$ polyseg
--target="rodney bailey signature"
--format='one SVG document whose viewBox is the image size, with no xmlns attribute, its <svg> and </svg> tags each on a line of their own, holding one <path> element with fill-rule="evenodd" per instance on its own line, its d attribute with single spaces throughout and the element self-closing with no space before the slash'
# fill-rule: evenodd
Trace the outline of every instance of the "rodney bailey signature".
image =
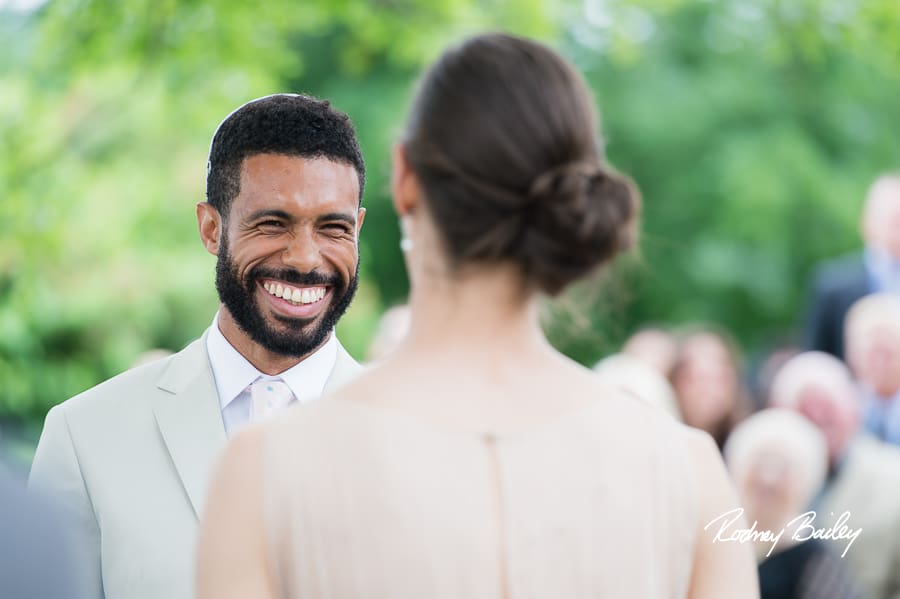
<svg viewBox="0 0 900 599">
<path fill-rule="evenodd" d="M 708 523 L 703 530 L 707 530 L 718 522 L 720 526 L 712 542 L 733 542 L 742 543 L 759 541 L 772 544 L 766 556 L 770 555 L 784 534 L 786 530 L 796 526 L 790 538 L 795 541 L 801 542 L 811 539 L 836 540 L 849 540 L 841 555 L 842 559 L 860 534 L 863 528 L 853 529 L 846 525 L 850 517 L 850 511 L 844 511 L 831 528 L 815 528 L 812 524 L 816 517 L 816 511 L 808 511 L 791 520 L 780 531 L 758 530 L 756 520 L 750 528 L 730 528 L 744 515 L 744 509 L 738 507 L 719 516 Z"/>
</svg>

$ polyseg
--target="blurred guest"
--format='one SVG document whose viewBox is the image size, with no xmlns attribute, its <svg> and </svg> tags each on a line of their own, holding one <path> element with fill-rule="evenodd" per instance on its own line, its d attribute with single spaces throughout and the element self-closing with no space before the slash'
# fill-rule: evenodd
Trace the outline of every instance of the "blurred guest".
<svg viewBox="0 0 900 599">
<path fill-rule="evenodd" d="M 841 358 L 845 356 L 844 327 L 845 316 L 851 305 L 860 298 L 870 293 L 885 292 L 900 294 L 900 174 L 894 173 L 880 176 L 868 190 L 861 220 L 861 232 L 864 245 L 864 250 L 825 263 L 817 269 L 813 279 L 811 303 L 807 316 L 807 345 L 809 349 L 824 351 Z"/>
<path fill-rule="evenodd" d="M 862 404 L 862 421 L 866 430 L 880 439 L 900 446 L 900 295 L 889 293 L 880 293 L 864 297 L 856 302 L 848 313 L 846 325 L 847 361 L 853 372 L 859 385 Z"/>
<path fill-rule="evenodd" d="M 674 336 L 662 328 L 654 327 L 645 327 L 637 331 L 628 338 L 623 347 L 622 353 L 638 358 L 653 368 L 663 376 L 667 376 L 671 370 L 676 357 L 677 345 Z"/>
<path fill-rule="evenodd" d="M 816 427 L 794 411 L 771 407 L 753 415 L 736 427 L 726 443 L 724 453 L 727 465 L 736 483 L 748 521 L 756 523 L 758 531 L 786 531 L 775 541 L 758 539 L 754 546 L 760 562 L 759 571 L 762 599 L 851 599 L 862 597 L 856 582 L 837 552 L 821 540 L 809 539 L 797 533 L 804 520 L 796 520 L 803 514 L 824 483 L 827 465 L 827 449 L 823 435 Z"/>
<path fill-rule="evenodd" d="M 405 304 L 390 307 L 380 318 L 373 338 L 367 352 L 367 362 L 373 362 L 382 360 L 395 350 L 405 338 L 409 330 L 411 318 L 409 307 Z"/>
<path fill-rule="evenodd" d="M 880 442 L 867 433 L 860 431 L 858 394 L 848 369 L 840 360 L 823 352 L 805 352 L 790 360 L 776 376 L 772 386 L 771 405 L 795 409 L 818 427 L 825 437 L 829 463 L 829 469 L 824 489 L 813 505 L 819 514 L 838 517 L 845 512 L 849 512 L 849 526 L 863 529 L 845 558 L 868 597 L 879 599 L 900 598 L 900 449 Z M 833 540 L 837 547 L 843 552 L 843 545 Z"/>
<path fill-rule="evenodd" d="M 553 349 L 542 332 L 538 313 L 543 295 L 556 296 L 633 244 L 640 201 L 632 183 L 606 165 L 598 141 L 593 100 L 582 76 L 558 54 L 537 42 L 500 34 L 473 37 L 443 54 L 420 83 L 402 143 L 394 149 L 392 192 L 399 217 L 407 220 L 412 322 L 408 339 L 394 353 L 327 400 L 248 430 L 228 448 L 210 494 L 199 543 L 198 588 L 200 599 L 290 598 L 493 599 L 501 597 L 654 599 L 672 597 L 743 599 L 759 595 L 751 550 L 739 544 L 715 544 L 703 525 L 738 503 L 712 440 L 618 389 Z"/>
<path fill-rule="evenodd" d="M 27 493 L 24 487 L 10 476 L 0 463 L 0 555 L 0 597 L 7 599 L 78 599 L 82 597 L 77 582 L 80 571 L 75 562 L 76 557 L 72 552 L 63 522 L 49 503 L 32 493 Z"/>
<path fill-rule="evenodd" d="M 607 382 L 630 393 L 653 406 L 661 409 L 675 418 L 680 420 L 680 415 L 674 393 L 668 380 L 656 370 L 645 362 L 631 355 L 624 353 L 620 353 L 609 356 L 598 363 L 594 368 L 595 372 L 604 377 Z"/>
<path fill-rule="evenodd" d="M 734 345 L 724 333 L 708 328 L 690 329 L 680 336 L 675 360 L 670 377 L 683 421 L 688 425 L 709 432 L 721 449 L 733 427 L 750 412 L 748 397 L 742 383 L 740 362 Z"/>
</svg>

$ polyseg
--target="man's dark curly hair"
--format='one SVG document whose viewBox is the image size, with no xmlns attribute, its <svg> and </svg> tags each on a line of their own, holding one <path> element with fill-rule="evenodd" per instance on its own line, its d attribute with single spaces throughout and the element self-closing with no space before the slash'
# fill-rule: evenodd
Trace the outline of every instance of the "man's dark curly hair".
<svg viewBox="0 0 900 599">
<path fill-rule="evenodd" d="M 248 102 L 229 115 L 219 126 L 213 137 L 207 168 L 206 199 L 223 217 L 227 217 L 232 202 L 239 193 L 241 168 L 245 158 L 258 154 L 269 153 L 308 158 L 325 158 L 355 167 L 359 181 L 359 198 L 361 203 L 365 179 L 365 165 L 352 123 L 347 115 L 333 108 L 328 101 L 298 94 L 276 94 Z"/>
</svg>

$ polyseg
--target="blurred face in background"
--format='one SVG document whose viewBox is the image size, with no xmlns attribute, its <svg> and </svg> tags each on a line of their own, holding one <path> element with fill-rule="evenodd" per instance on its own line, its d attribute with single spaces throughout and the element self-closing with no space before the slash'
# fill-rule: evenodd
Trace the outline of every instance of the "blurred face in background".
<svg viewBox="0 0 900 599">
<path fill-rule="evenodd" d="M 863 236 L 867 246 L 887 253 L 895 260 L 900 261 L 900 176 L 885 176 L 875 182 L 869 192 L 867 200 L 863 223 Z"/>
<path fill-rule="evenodd" d="M 380 319 L 374 336 L 367 351 L 367 361 L 373 361 L 382 360 L 399 347 L 407 335 L 411 326 L 411 309 L 405 304 L 392 307 L 385 312 Z"/>
<path fill-rule="evenodd" d="M 675 340 L 672 335 L 662 329 L 652 328 L 646 328 L 635 333 L 626 341 L 622 352 L 638 359 L 655 369 L 664 376 L 668 376 L 675 361 L 677 349 Z"/>
<path fill-rule="evenodd" d="M 816 383 L 814 378 L 816 373 L 810 373 L 810 382 L 800 388 L 794 401 L 793 409 L 797 410 L 818 428 L 824 434 L 829 460 L 832 465 L 842 453 L 857 430 L 858 424 L 856 411 L 850 407 L 856 402 L 855 398 L 839 397 L 838 391 Z"/>
<path fill-rule="evenodd" d="M 736 407 L 739 390 L 739 374 L 731 353 L 723 340 L 713 333 L 699 333 L 691 336 L 683 342 L 680 353 L 672 374 L 672 384 L 676 394 L 684 422 L 689 425 L 710 432 L 715 436 L 724 421 L 730 417 Z"/>
<path fill-rule="evenodd" d="M 806 510 L 812 499 L 821 488 L 826 474 L 826 450 L 824 436 L 806 419 L 794 411 L 776 408 L 763 410 L 751 416 L 736 427 L 724 448 L 726 464 L 738 490 L 747 521 L 756 522 L 759 530 L 780 530 Z M 785 549 L 793 540 L 793 530 L 784 536 L 778 547 L 764 541 L 756 544 L 757 555 L 761 557 L 772 551 Z"/>
<path fill-rule="evenodd" d="M 889 317 L 880 321 L 873 318 L 848 332 L 848 361 L 856 377 L 884 400 L 890 399 L 900 391 L 900 325 L 891 322 Z"/>
<path fill-rule="evenodd" d="M 796 515 L 796 511 L 805 501 L 804 492 L 796 482 L 802 475 L 785 455 L 786 450 L 776 445 L 756 451 L 739 470 L 734 473 L 736 485 L 749 522 L 758 521 L 760 530 L 778 530 L 789 520 Z"/>
<path fill-rule="evenodd" d="M 860 425 L 858 390 L 851 377 L 851 372 L 843 362 L 834 356 L 821 352 L 811 351 L 802 353 L 790 359 L 776 374 L 771 387 L 769 402 L 771 406 L 786 408 L 800 413 L 820 431 L 824 438 L 829 467 L 834 467 L 853 439 Z"/>
</svg>

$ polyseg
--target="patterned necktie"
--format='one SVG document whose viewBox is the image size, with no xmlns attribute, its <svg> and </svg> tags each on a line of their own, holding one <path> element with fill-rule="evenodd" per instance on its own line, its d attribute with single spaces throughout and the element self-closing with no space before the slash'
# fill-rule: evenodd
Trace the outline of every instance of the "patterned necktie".
<svg viewBox="0 0 900 599">
<path fill-rule="evenodd" d="M 281 378 L 273 378 L 269 379 L 261 377 L 250 386 L 252 402 L 251 420 L 255 422 L 269 417 L 287 406 L 295 398 L 289 386 Z"/>
</svg>

